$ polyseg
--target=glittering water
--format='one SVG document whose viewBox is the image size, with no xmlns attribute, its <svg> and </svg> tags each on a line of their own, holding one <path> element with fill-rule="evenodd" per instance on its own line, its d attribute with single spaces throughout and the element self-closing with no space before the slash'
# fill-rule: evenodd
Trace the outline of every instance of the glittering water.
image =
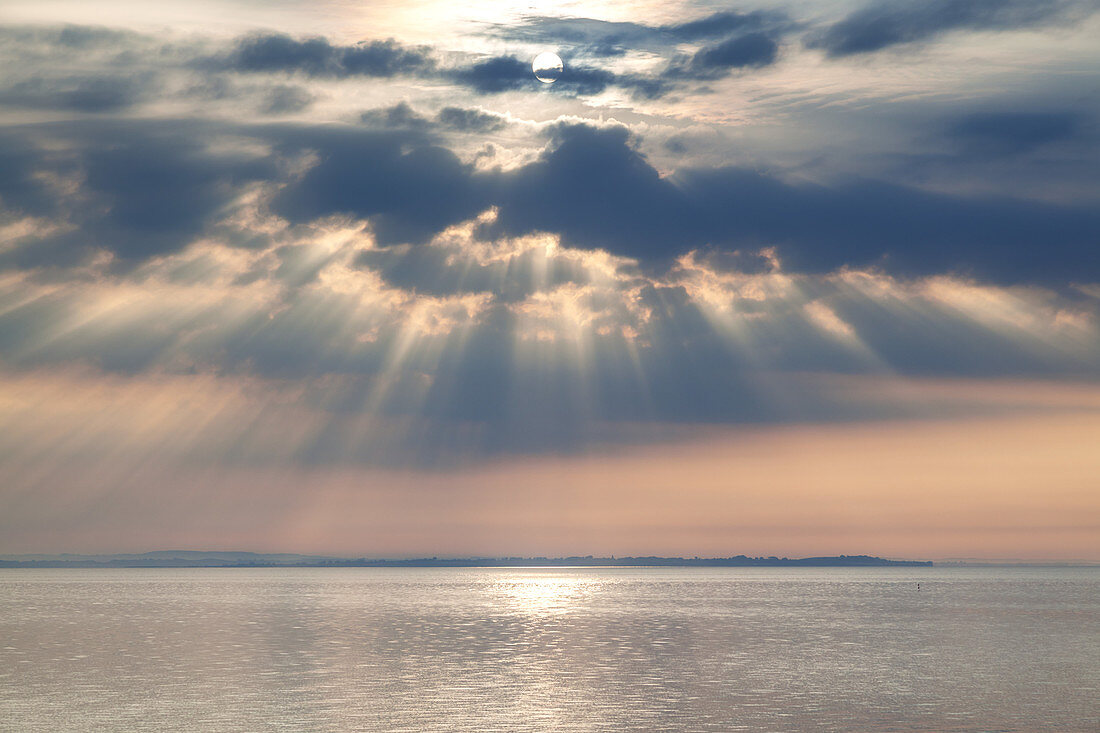
<svg viewBox="0 0 1100 733">
<path fill-rule="evenodd" d="M 0 729 L 20 731 L 500 730 L 931 731 L 1100 731 L 1100 571 L 1084 569 L 478 569 L 0 570 Z"/>
</svg>

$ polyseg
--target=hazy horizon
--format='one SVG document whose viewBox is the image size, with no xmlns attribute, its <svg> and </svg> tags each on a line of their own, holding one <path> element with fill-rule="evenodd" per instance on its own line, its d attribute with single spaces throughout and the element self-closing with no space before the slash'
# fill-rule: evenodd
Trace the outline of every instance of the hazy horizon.
<svg viewBox="0 0 1100 733">
<path fill-rule="evenodd" d="M 397 561 L 438 560 L 442 561 L 483 560 L 601 560 L 654 558 L 660 560 L 723 560 L 732 558 L 798 560 L 827 558 L 864 557 L 903 562 L 933 562 L 937 567 L 966 566 L 1089 567 L 1100 567 L 1100 561 L 1069 557 L 1036 559 L 1013 557 L 935 557 L 926 555 L 898 556 L 881 555 L 872 551 L 849 552 L 832 555 L 804 555 L 785 553 L 761 554 L 735 551 L 714 555 L 685 552 L 673 554 L 659 554 L 647 552 L 599 554 L 584 552 L 565 552 L 542 555 L 502 552 L 479 554 L 439 554 L 416 552 L 394 554 L 362 553 L 309 553 L 292 550 L 238 549 L 175 549 L 127 551 L 1 553 L 0 560 L 53 560 L 61 558 L 140 558 L 154 555 L 169 558 L 185 555 L 216 556 L 244 556 L 254 558 L 293 558 L 350 561 Z M 562 567 L 602 567 L 573 564 Z M 632 567 L 645 567 L 633 563 Z"/>
</svg>

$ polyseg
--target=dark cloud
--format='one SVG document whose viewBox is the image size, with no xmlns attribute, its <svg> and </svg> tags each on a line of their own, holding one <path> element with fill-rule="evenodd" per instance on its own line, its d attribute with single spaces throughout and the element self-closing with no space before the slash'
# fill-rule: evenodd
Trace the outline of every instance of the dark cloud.
<svg viewBox="0 0 1100 733">
<path fill-rule="evenodd" d="M 137 33 L 120 29 L 95 26 L 66 25 L 56 29 L 35 29 L 41 37 L 55 37 L 58 44 L 67 47 L 77 49 L 86 49 L 90 47 L 101 47 L 106 46 L 117 49 L 121 46 L 131 43 L 140 37 Z"/>
<path fill-rule="evenodd" d="M 875 181 L 857 181 L 829 185 L 789 183 L 758 172 L 734 167 L 682 171 L 672 178 L 664 178 L 632 147 L 625 129 L 598 129 L 578 126 L 559 129 L 555 145 L 537 162 L 511 173 L 497 200 L 501 212 L 491 230 L 512 235 L 538 230 L 556 232 L 574 246 L 595 247 L 644 260 L 662 260 L 704 245 L 741 249 L 775 245 L 786 270 L 821 273 L 843 267 L 876 266 L 906 277 L 951 271 L 1002 282 L 1091 282 L 1100 279 L 1100 265 L 1089 266 L 1100 226 L 1100 211 L 1091 206 L 1065 206 L 1003 198 L 964 197 L 923 191 Z"/>
<path fill-rule="evenodd" d="M 697 237 L 685 236 L 685 224 L 690 227 L 693 213 L 690 201 L 671 183 L 661 178 L 630 142 L 628 130 L 620 127 L 601 129 L 585 126 L 564 126 L 557 129 L 551 148 L 538 161 L 506 175 L 498 197 L 499 214 L 489 231 L 510 234 L 546 231 L 560 234 L 568 243 L 586 248 L 603 248 L 616 253 L 643 258 L 661 257 L 682 250 L 687 241 L 697 242 Z"/>
<path fill-rule="evenodd" d="M 561 48 L 580 56 L 617 56 L 629 51 L 667 52 L 674 44 L 712 41 L 724 37 L 762 31 L 777 35 L 791 30 L 796 26 L 785 13 L 777 11 L 756 11 L 747 13 L 721 11 L 703 17 L 681 23 L 661 25 L 648 25 L 634 22 L 608 21 L 590 18 L 530 16 L 518 23 L 491 27 L 489 33 L 496 37 L 528 43 L 539 43 Z"/>
<path fill-rule="evenodd" d="M 758 68 L 774 63 L 778 54 L 778 45 L 775 40 L 762 33 L 752 33 L 732 38 L 715 45 L 704 47 L 692 57 L 689 68 L 696 75 L 703 77 L 723 74 L 731 69 L 750 68 Z"/>
<path fill-rule="evenodd" d="M 213 152 L 194 139 L 174 137 L 168 138 L 131 138 L 121 143 L 108 143 L 84 153 L 86 190 L 106 210 L 101 217 L 90 222 L 84 234 L 98 235 L 116 255 L 124 259 L 139 259 L 176 250 L 192 241 L 232 202 L 242 183 L 272 177 L 275 167 L 244 152 Z"/>
<path fill-rule="evenodd" d="M 1074 112 L 981 112 L 961 117 L 948 126 L 947 135 L 963 152 L 981 155 L 1002 155 L 1028 152 L 1047 144 L 1073 139 L 1082 131 L 1086 120 L 1082 114 Z"/>
<path fill-rule="evenodd" d="M 268 90 L 263 99 L 261 108 L 265 113 L 274 115 L 285 114 L 303 111 L 311 106 L 316 99 L 315 95 L 303 87 L 290 85 L 277 85 Z"/>
<path fill-rule="evenodd" d="M 532 44 L 541 44 L 556 48 L 567 47 L 573 51 L 587 56 L 602 57 L 621 56 L 628 48 L 633 48 L 652 39 L 654 29 L 636 23 L 607 21 L 589 18 L 569 18 L 538 16 L 527 16 L 521 22 L 489 26 L 487 34 L 495 38 Z"/>
<path fill-rule="evenodd" d="M 482 133 L 493 132 L 504 128 L 507 124 L 506 118 L 497 114 L 476 109 L 449 106 L 440 110 L 435 119 L 441 126 L 460 132 Z"/>
<path fill-rule="evenodd" d="M 373 128 L 425 132 L 435 129 L 482 134 L 499 130 L 507 126 L 507 120 L 504 116 L 478 109 L 449 106 L 442 108 L 432 119 L 416 111 L 407 102 L 403 101 L 391 106 L 367 110 L 360 115 L 361 122 Z"/>
<path fill-rule="evenodd" d="M 180 249 L 206 230 L 220 213 L 224 213 L 248 182 L 274 178 L 276 164 L 245 151 L 211 150 L 202 141 L 202 123 L 181 128 L 169 123 L 113 122 L 90 125 L 65 125 L 39 126 L 30 134 L 10 137 L 5 143 L 17 149 L 5 154 L 16 162 L 10 174 L 16 187 L 29 181 L 56 180 L 54 187 L 33 184 L 22 195 L 6 196 L 1 182 L 0 193 L 4 204 L 31 213 L 45 209 L 76 229 L 51 236 L 5 252 L 2 261 L 6 266 L 37 267 L 73 264 L 99 248 L 111 252 L 123 262 L 134 262 Z M 49 147 L 59 142 L 74 148 L 59 155 Z M 79 182 L 79 189 L 75 192 L 67 188 Z"/>
<path fill-rule="evenodd" d="M 523 88 L 539 89 L 542 85 L 533 75 L 531 64 L 512 56 L 500 56 L 479 61 L 465 68 L 452 72 L 455 79 L 481 92 L 494 93 Z"/>
<path fill-rule="evenodd" d="M 0 196 L 6 208 L 50 213 L 76 226 L 75 231 L 6 252 L 5 262 L 26 267 L 61 261 L 86 248 L 108 249 L 127 262 L 175 251 L 204 233 L 229 212 L 245 187 L 254 182 L 277 186 L 271 210 L 295 224 L 335 215 L 369 220 L 380 244 L 422 243 L 449 227 L 496 206 L 497 218 L 481 226 L 482 237 L 550 232 L 574 248 L 606 250 L 660 269 L 687 251 L 702 248 L 750 253 L 773 246 L 787 272 L 827 272 L 846 267 L 877 267 L 904 277 L 953 272 L 989 281 L 1057 284 L 1100 281 L 1100 268 L 1092 257 L 1100 224 L 1100 210 L 1088 205 L 1064 205 L 995 197 L 966 197 L 865 180 L 821 184 L 791 183 L 758 171 L 735 167 L 685 169 L 663 178 L 637 148 L 626 128 L 559 124 L 539 159 L 509 171 L 476 170 L 434 139 L 432 127 L 369 129 L 350 127 L 278 125 L 201 130 L 191 124 L 135 123 L 55 128 L 54 133 L 80 152 L 62 155 L 14 136 L 7 141 Z M 274 149 L 271 155 L 247 151 L 256 147 L 208 147 L 199 140 L 216 133 L 254 139 Z M 377 112 L 381 117 L 429 122 L 408 107 L 400 105 Z M 60 193 L 42 182 L 51 176 L 80 182 L 79 193 Z M 314 160 L 306 171 L 288 179 L 280 160 Z"/>
<path fill-rule="evenodd" d="M 725 232 L 729 242 L 775 244 L 785 268 L 805 272 L 822 272 L 844 267 L 876 266 L 905 277 L 950 272 L 1001 282 L 1045 282 L 1094 281 L 1100 277 L 1100 268 L 1088 267 L 1089 253 L 1095 246 L 1100 214 L 1091 206 L 1068 207 L 1003 198 L 951 196 L 872 181 L 859 181 L 831 186 L 790 184 L 753 172 L 734 168 L 686 173 L 683 180 L 712 221 L 717 242 Z"/>
<path fill-rule="evenodd" d="M 415 111 L 407 102 L 402 101 L 392 106 L 367 110 L 360 115 L 361 121 L 369 126 L 381 128 L 415 130 L 428 128 L 431 124 L 429 120 Z"/>
<path fill-rule="evenodd" d="M 640 98 L 657 98 L 669 93 L 687 80 L 717 78 L 734 69 L 758 68 L 772 64 L 777 57 L 780 38 L 796 27 L 782 12 L 719 12 L 684 23 L 652 26 L 628 22 L 614 22 L 585 18 L 529 17 L 519 24 L 492 28 L 492 35 L 512 40 L 553 45 L 565 59 L 566 84 L 554 83 L 556 90 L 582 94 L 597 94 L 610 85 L 625 89 Z M 481 91 L 494 92 L 530 86 L 530 77 L 526 63 L 512 57 L 502 57 L 483 62 L 486 66 L 462 72 L 463 80 Z M 615 74 L 579 65 L 584 58 L 624 55 L 628 51 L 647 51 L 663 55 L 669 60 L 664 69 L 650 74 Z M 686 56 L 678 47 L 686 42 L 708 44 Z"/>
<path fill-rule="evenodd" d="M 440 67 L 430 48 L 405 46 L 394 40 L 370 41 L 350 46 L 333 45 L 325 38 L 296 39 L 286 34 L 265 33 L 251 35 L 237 40 L 233 50 L 221 56 L 201 59 L 195 63 L 200 69 L 249 73 L 297 73 L 315 77 L 390 77 L 405 75 L 436 80 L 447 80 L 473 89 L 481 93 L 497 93 L 516 90 L 549 91 L 560 94 L 583 95 L 597 94 L 613 84 L 653 88 L 653 84 L 644 79 L 618 78 L 610 72 L 568 60 L 564 75 L 551 87 L 536 80 L 530 62 L 512 55 L 505 55 L 467 60 L 446 68 Z"/>
<path fill-rule="evenodd" d="M 557 93 L 588 95 L 598 94 L 613 84 L 630 85 L 630 79 L 617 78 L 609 71 L 577 65 L 567 58 L 562 76 L 552 84 L 544 84 L 534 76 L 530 60 L 523 60 L 513 56 L 497 56 L 478 61 L 468 66 L 458 68 L 450 72 L 449 77 L 482 93 L 496 93 L 518 90 L 547 91 Z"/>
<path fill-rule="evenodd" d="M 319 77 L 347 77 L 351 76 L 384 77 L 424 72 L 435 66 L 429 50 L 423 47 L 407 47 L 394 40 L 370 41 L 348 46 L 333 45 L 327 39 L 319 37 L 299 40 L 285 34 L 266 33 L 251 35 L 238 40 L 234 49 L 226 56 L 208 63 L 219 68 L 243 72 L 278 72 L 299 73 Z"/>
<path fill-rule="evenodd" d="M 734 272 L 752 274 L 772 272 L 776 271 L 776 263 L 765 251 L 757 250 L 746 251 L 738 250 L 718 249 L 711 247 L 706 247 L 695 252 L 695 261 L 701 265 L 716 272 Z"/>
<path fill-rule="evenodd" d="M 450 225 L 474 216 L 486 208 L 491 200 L 489 177 L 476 172 L 448 149 L 422 142 L 419 138 L 400 131 L 388 132 L 364 130 L 323 130 L 315 129 L 298 131 L 281 139 L 285 150 L 309 150 L 319 158 L 317 164 L 279 193 L 273 204 L 275 211 L 293 222 L 307 221 L 324 216 L 337 214 L 371 219 L 377 238 L 383 243 L 421 242 Z"/>
<path fill-rule="evenodd" d="M 699 19 L 678 24 L 659 26 L 657 30 L 682 40 L 701 40 L 710 39 L 748 30 L 771 29 L 788 27 L 792 25 L 785 13 L 774 11 L 757 11 L 746 13 L 720 11 Z"/>
<path fill-rule="evenodd" d="M 38 149 L 28 140 L 26 135 L 0 132 L 0 204 L 15 215 L 46 216 L 57 216 L 62 193 L 41 174 L 45 169 L 56 175 L 75 174 L 75 170 L 72 161 L 65 157 Z"/>
<path fill-rule="evenodd" d="M 576 96 L 596 95 L 611 87 L 621 88 L 640 98 L 656 98 L 668 93 L 690 79 L 714 78 L 731 69 L 762 67 L 775 60 L 779 38 L 791 28 L 783 15 L 720 13 L 690 23 L 651 27 L 629 23 L 613 24 L 624 39 L 636 35 L 637 49 L 653 51 L 668 58 L 665 69 L 650 73 L 614 73 L 593 60 L 593 49 L 601 44 L 609 54 L 612 38 L 595 36 L 593 41 L 560 46 L 566 69 L 554 85 L 545 85 L 535 78 L 528 58 L 509 53 L 486 57 L 459 54 L 447 56 L 428 46 L 410 46 L 390 38 L 340 46 L 323 37 L 299 38 L 284 33 L 262 32 L 239 37 L 221 52 L 211 54 L 209 43 L 194 41 L 169 46 L 152 37 L 77 26 L 47 31 L 0 29 L 0 37 L 9 36 L 18 50 L 14 57 L 61 58 L 82 54 L 81 65 L 93 62 L 103 66 L 102 73 L 64 79 L 24 79 L 11 82 L 0 104 L 82 111 L 119 111 L 151 97 L 164 96 L 164 83 L 148 74 L 144 77 L 118 71 L 143 64 L 161 71 L 172 69 L 199 71 L 204 78 L 192 86 L 192 93 L 204 90 L 222 100 L 228 83 L 216 75 L 284 74 L 326 79 L 407 77 L 461 85 L 483 94 L 522 90 Z M 257 107 L 270 115 L 304 110 L 311 102 L 308 89 L 286 85 L 281 89 L 268 91 Z M 707 43 L 693 55 L 678 49 L 681 43 Z M 600 21 L 570 19 L 570 24 L 603 28 Z M 596 30 L 565 31 L 580 40 Z M 544 32 L 535 30 L 545 20 L 532 20 L 531 33 Z"/>
<path fill-rule="evenodd" d="M 929 0 L 917 3 L 885 0 L 873 3 L 852 13 L 809 39 L 809 46 L 824 49 L 829 56 L 838 57 L 872 52 L 901 44 L 927 41 L 945 32 L 959 29 L 982 30 L 1010 30 L 1028 27 L 1064 18 L 1075 10 L 1096 11 L 1094 5 L 1073 0 Z"/>
<path fill-rule="evenodd" d="M 16 82 L 5 88 L 0 89 L 0 106 L 15 108 L 49 109 L 88 113 L 112 112 L 128 108 L 142 100 L 155 82 L 153 78 L 148 76 L 143 78 L 116 76 L 88 76 L 56 79 L 35 78 Z"/>
<path fill-rule="evenodd" d="M 72 51 L 86 52 L 105 49 L 116 52 L 124 51 L 141 44 L 146 38 L 136 32 L 99 26 L 84 26 L 67 24 L 54 26 L 37 25 L 29 26 L 0 26 L 0 37 L 9 48 L 17 48 L 21 53 L 37 56 L 40 51 L 49 54 L 66 53 Z"/>
</svg>

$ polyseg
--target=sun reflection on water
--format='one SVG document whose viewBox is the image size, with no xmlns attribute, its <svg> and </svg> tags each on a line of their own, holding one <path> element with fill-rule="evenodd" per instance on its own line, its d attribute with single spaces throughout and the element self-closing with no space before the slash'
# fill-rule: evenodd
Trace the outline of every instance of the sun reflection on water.
<svg viewBox="0 0 1100 733">
<path fill-rule="evenodd" d="M 498 585 L 496 594 L 505 607 L 519 613 L 544 615 L 553 614 L 564 614 L 576 609 L 584 599 L 592 594 L 599 582 L 580 577 L 561 574 L 555 571 L 548 573 L 534 571 L 517 576 L 510 574 L 507 579 L 502 579 Z"/>
</svg>

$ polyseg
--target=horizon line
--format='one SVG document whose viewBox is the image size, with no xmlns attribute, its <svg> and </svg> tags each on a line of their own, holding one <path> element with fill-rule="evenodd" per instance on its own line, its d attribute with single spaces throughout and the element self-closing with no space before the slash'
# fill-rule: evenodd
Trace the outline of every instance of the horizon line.
<svg viewBox="0 0 1100 733">
<path fill-rule="evenodd" d="M 434 555 L 377 557 L 238 550 L 176 550 L 117 553 L 0 553 L 0 568 L 154 568 L 303 567 L 372 567 L 381 568 L 424 567 L 445 568 L 540 567 L 857 567 L 861 568 L 910 567 L 1097 567 L 1100 563 L 1081 560 L 1049 560 L 961 558 L 927 559 L 892 558 L 864 554 L 817 555 L 798 557 L 767 555 L 750 556 L 743 554 L 725 556 L 597 555 Z"/>
</svg>

